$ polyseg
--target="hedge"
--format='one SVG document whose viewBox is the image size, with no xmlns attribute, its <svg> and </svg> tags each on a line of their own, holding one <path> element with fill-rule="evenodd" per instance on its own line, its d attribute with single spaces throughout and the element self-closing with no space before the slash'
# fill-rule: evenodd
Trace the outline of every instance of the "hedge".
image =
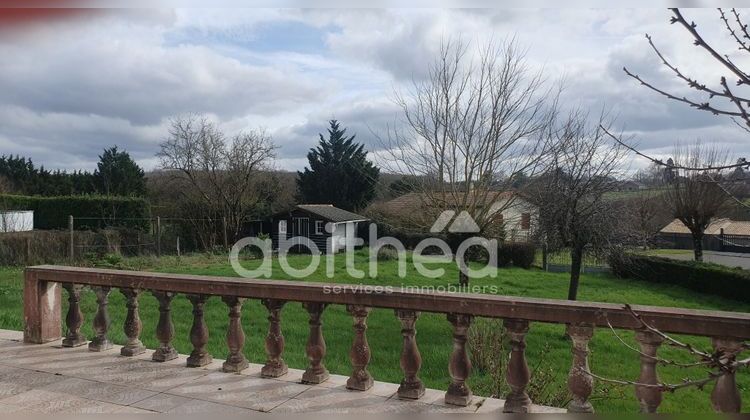
<svg viewBox="0 0 750 420">
<path fill-rule="evenodd" d="M 0 208 L 7 210 L 34 210 L 34 229 L 67 229 L 70 214 L 75 217 L 75 229 L 82 230 L 100 229 L 107 227 L 120 227 L 133 228 L 145 230 L 149 227 L 150 208 L 147 201 L 143 198 L 129 197 L 81 196 L 59 196 L 51 197 L 8 195 L 0 195 Z"/>
<path fill-rule="evenodd" d="M 726 298 L 750 303 L 750 272 L 739 268 L 731 268 L 714 264 L 702 263 L 694 261 L 681 261 L 660 257 L 626 254 L 628 255 L 618 254 L 610 257 L 610 265 L 612 272 L 619 277 L 636 279 L 656 283 L 672 284 L 681 286 L 697 292 L 707 293 Z"/>
<path fill-rule="evenodd" d="M 536 253 L 536 246 L 532 243 L 523 243 L 507 242 L 507 243 L 498 243 L 498 259 L 497 263 L 498 267 L 504 267 L 512 264 L 517 267 L 528 269 L 533 265 Z"/>
</svg>

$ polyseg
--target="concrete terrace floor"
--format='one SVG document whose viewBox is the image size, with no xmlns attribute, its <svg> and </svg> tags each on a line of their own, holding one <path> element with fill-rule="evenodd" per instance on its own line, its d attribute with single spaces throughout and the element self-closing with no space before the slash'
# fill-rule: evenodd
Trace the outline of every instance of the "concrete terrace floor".
<svg viewBox="0 0 750 420">
<path fill-rule="evenodd" d="M 443 401 L 444 391 L 428 389 L 419 401 L 400 401 L 395 395 L 398 384 L 378 382 L 366 392 L 350 391 L 345 388 L 346 376 L 334 375 L 325 383 L 318 385 L 300 384 L 302 370 L 290 369 L 288 374 L 278 379 L 260 378 L 261 365 L 253 364 L 239 375 L 220 371 L 222 360 L 216 360 L 202 368 L 185 368 L 186 355 L 165 363 L 151 362 L 151 351 L 132 358 L 119 356 L 119 345 L 105 352 L 89 352 L 86 346 L 62 349 L 60 341 L 39 345 L 23 344 L 21 332 L 0 330 L 0 414 L 53 413 L 71 414 L 88 413 L 167 413 L 182 414 L 203 413 L 246 414 L 262 412 L 282 413 L 342 413 L 346 414 L 379 413 L 502 413 L 503 400 L 475 396 L 468 407 L 447 406 Z M 554 408 L 534 406 L 532 412 L 564 412 Z"/>
</svg>

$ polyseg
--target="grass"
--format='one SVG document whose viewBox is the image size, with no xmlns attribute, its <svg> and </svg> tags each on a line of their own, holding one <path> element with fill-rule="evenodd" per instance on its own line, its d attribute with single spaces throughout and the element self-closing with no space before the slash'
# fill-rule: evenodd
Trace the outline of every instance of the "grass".
<svg viewBox="0 0 750 420">
<path fill-rule="evenodd" d="M 686 249 L 652 249 L 638 252 L 644 255 L 658 256 L 673 255 L 692 255 L 694 250 Z"/>
<path fill-rule="evenodd" d="M 747 312 L 750 305 L 696 293 L 677 287 L 615 278 L 605 274 L 586 274 L 582 276 L 579 299 L 585 301 L 624 303 Z M 527 337 L 527 357 L 537 382 L 545 382 L 554 395 L 547 397 L 551 401 L 564 397 L 571 357 L 569 340 L 564 337 L 564 326 L 534 322 Z M 423 359 L 420 375 L 427 387 L 445 389 L 450 381 L 447 368 L 452 345 L 449 324 L 441 314 L 423 314 L 417 323 L 418 341 Z M 401 347 L 400 325 L 392 310 L 374 309 L 368 320 L 368 337 L 372 353 L 370 372 L 379 381 L 399 382 L 402 377 L 399 362 Z M 498 286 L 498 294 L 559 299 L 567 295 L 567 278 L 566 274 L 509 268 L 502 269 L 496 279 L 471 279 L 474 286 Z M 592 371 L 604 377 L 634 380 L 639 374 L 639 356 L 621 344 L 608 329 L 598 329 L 590 345 Z M 456 283 L 457 273 L 455 266 L 444 266 L 446 273 L 440 280 L 421 277 L 408 263 L 407 278 L 398 278 L 396 261 L 380 261 L 378 277 L 361 281 L 346 274 L 343 258 L 337 258 L 334 279 L 326 278 L 324 265 L 305 280 L 344 283 L 365 283 L 379 285 L 421 285 L 444 286 Z M 332 305 L 323 314 L 324 334 L 329 349 L 324 362 L 332 373 L 348 375 L 351 369 L 348 354 L 353 335 L 351 318 L 342 306 Z M 196 255 L 178 259 L 173 257 L 125 259 L 122 263 L 129 268 L 176 273 L 236 276 L 224 256 Z M 286 340 L 285 359 L 292 368 L 303 368 L 307 365 L 304 349 L 308 331 L 307 315 L 299 303 L 288 303 L 283 310 L 282 327 Z M 22 329 L 22 270 L 15 268 L 0 268 L 0 329 Z M 267 327 L 266 310 L 258 301 L 248 300 L 243 308 L 243 323 L 247 337 L 245 353 L 252 362 L 261 363 L 265 360 L 263 342 Z M 592 400 L 598 412 L 625 412 L 638 410 L 632 388 L 598 383 Z M 217 297 L 207 303 L 205 313 L 210 332 L 208 349 L 215 357 L 224 358 L 227 352 L 224 341 L 227 323 L 227 308 Z M 666 412 L 710 412 L 709 388 L 705 390 L 687 389 L 665 396 L 661 409 Z M 174 344 L 181 353 L 190 352 L 189 331 L 192 319 L 190 302 L 181 295 L 172 303 L 176 334 Z M 141 298 L 141 315 L 144 325 L 142 339 L 149 348 L 156 347 L 155 330 L 158 315 L 156 299 L 145 293 Z M 110 298 L 112 326 L 110 335 L 114 342 L 123 343 L 125 338 L 122 329 L 125 313 L 123 296 L 115 291 Z M 477 395 L 487 395 L 493 387 L 493 376 L 487 371 L 474 370 L 468 382 Z M 662 380 L 675 384 L 686 377 L 703 377 L 704 372 L 667 366 L 658 368 Z M 91 337 L 91 319 L 96 309 L 93 293 L 87 292 L 83 301 L 83 310 L 87 317 L 84 332 Z M 744 398 L 743 412 L 749 409 L 750 375 L 745 372 L 738 375 L 738 382 Z M 683 352 L 663 346 L 659 355 L 681 361 L 689 360 Z M 708 339 L 697 337 L 679 337 L 700 348 L 711 348 Z M 310 261 L 310 256 L 292 256 L 289 262 L 299 269 Z M 363 251 L 355 254 L 355 267 L 365 268 L 367 259 Z M 276 260 L 274 260 L 274 278 L 286 279 Z M 621 332 L 625 341 L 635 346 L 632 333 Z"/>
</svg>

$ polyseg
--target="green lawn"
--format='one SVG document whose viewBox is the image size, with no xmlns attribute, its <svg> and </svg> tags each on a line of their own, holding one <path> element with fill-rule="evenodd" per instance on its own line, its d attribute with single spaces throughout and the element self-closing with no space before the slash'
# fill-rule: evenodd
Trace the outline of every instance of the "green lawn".
<svg viewBox="0 0 750 420">
<path fill-rule="evenodd" d="M 680 255 L 692 255 L 694 252 L 690 249 L 652 249 L 650 250 L 640 251 L 639 253 L 646 255 L 657 256 Z"/>
<path fill-rule="evenodd" d="M 675 286 L 657 285 L 603 275 L 586 274 L 582 277 L 579 300 L 639 304 L 748 312 L 750 305 L 710 296 L 701 295 Z M 531 325 L 526 353 L 534 374 L 533 389 L 539 403 L 558 404 L 565 398 L 567 373 L 570 367 L 570 343 L 564 336 L 564 326 L 537 323 Z M 421 376 L 427 387 L 445 389 L 449 381 L 447 366 L 452 345 L 449 325 L 444 315 L 424 314 L 417 323 L 418 341 L 423 358 Z M 403 375 L 398 364 L 401 347 L 400 324 L 391 310 L 375 309 L 368 319 L 368 337 L 372 352 L 371 373 L 379 381 L 399 382 Z M 564 298 L 567 294 L 567 278 L 565 274 L 510 268 L 501 270 L 497 279 L 472 279 L 473 285 L 498 286 L 500 294 L 531 297 Z M 639 371 L 639 356 L 619 343 L 608 329 L 599 329 L 591 343 L 591 368 L 600 376 L 622 379 L 636 379 Z M 323 315 L 324 333 L 328 348 L 325 364 L 334 373 L 349 375 L 350 367 L 348 353 L 352 338 L 351 318 L 342 306 L 333 305 Z M 123 265 L 127 268 L 179 273 L 235 276 L 225 257 L 198 255 L 183 258 L 165 257 L 160 260 L 145 258 L 124 260 Z M 22 270 L 14 268 L 0 268 L 0 329 L 22 329 Z M 284 308 L 282 325 L 286 341 L 285 359 L 291 367 L 302 368 L 306 366 L 304 347 L 307 337 L 307 315 L 299 303 L 290 303 Z M 257 301 L 248 301 L 243 310 L 243 322 L 247 336 L 245 353 L 252 362 L 264 362 L 263 341 L 267 325 L 265 308 Z M 424 279 L 411 268 L 405 280 L 398 279 L 395 261 L 380 262 L 378 278 L 363 280 L 368 284 L 391 285 L 447 285 L 456 283 L 457 269 L 448 265 L 443 279 Z M 637 411 L 637 403 L 631 388 L 607 385 L 599 383 L 593 399 L 595 408 L 601 412 Z M 206 318 L 211 334 L 208 348 L 216 358 L 226 357 L 225 337 L 228 310 L 218 298 L 212 298 L 206 306 Z M 665 397 L 661 409 L 667 412 L 710 412 L 709 390 L 686 389 Z M 192 317 L 190 303 L 182 296 L 174 299 L 173 310 L 176 333 L 175 345 L 182 354 L 190 352 L 189 331 Z M 149 348 L 156 347 L 155 328 L 158 315 L 156 299 L 145 294 L 140 301 L 144 328 L 142 339 Z M 112 325 L 111 337 L 116 342 L 123 343 L 124 298 L 118 293 L 113 293 L 110 302 Z M 500 381 L 489 371 L 475 368 L 469 382 L 477 395 L 489 395 Z M 345 283 L 360 283 L 345 273 L 343 258 L 336 258 L 336 279 L 326 279 L 324 267 L 306 280 Z M 675 383 L 686 377 L 702 377 L 704 372 L 671 367 L 659 367 L 663 381 Z M 743 371 L 738 378 L 746 412 L 750 407 L 750 375 Z M 85 333 L 91 335 L 90 321 L 96 309 L 93 293 L 88 292 L 82 307 L 87 317 Z M 500 327 L 496 321 L 478 320 L 473 329 L 496 334 Z M 683 361 L 689 360 L 681 351 L 664 347 L 659 355 Z M 684 338 L 696 347 L 709 348 L 707 338 Z M 305 266 L 310 256 L 293 256 L 290 262 L 297 268 Z M 363 252 L 358 252 L 355 259 L 356 267 L 365 268 L 367 259 Z M 285 279 L 274 260 L 274 278 Z M 624 331 L 623 338 L 633 344 L 632 334 Z"/>
</svg>

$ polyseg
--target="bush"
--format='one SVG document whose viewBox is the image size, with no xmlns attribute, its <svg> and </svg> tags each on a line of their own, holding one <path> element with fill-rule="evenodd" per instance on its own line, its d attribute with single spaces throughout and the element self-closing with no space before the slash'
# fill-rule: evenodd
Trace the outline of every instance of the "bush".
<svg viewBox="0 0 750 420">
<path fill-rule="evenodd" d="M 67 229 L 70 214 L 79 219 L 75 221 L 75 230 L 86 230 L 101 229 L 107 227 L 122 227 L 148 230 L 150 214 L 148 202 L 144 198 L 126 197 L 80 196 L 62 196 L 52 197 L 5 195 L 0 195 L 0 205 L 6 210 L 34 210 L 34 229 Z"/>
<path fill-rule="evenodd" d="M 500 243 L 498 246 L 498 267 L 504 267 L 512 264 L 517 267 L 527 269 L 531 268 L 534 262 L 536 253 L 536 248 L 534 244 L 530 243 L 509 243 Z"/>
<path fill-rule="evenodd" d="M 398 260 L 398 252 L 392 247 L 381 247 L 377 255 L 377 261 L 387 261 Z"/>
<path fill-rule="evenodd" d="M 692 261 L 682 261 L 659 257 L 617 253 L 612 255 L 609 262 L 612 272 L 619 277 L 636 279 L 656 283 L 672 284 L 681 286 L 697 292 L 708 293 L 725 298 L 737 300 L 744 302 L 750 302 L 750 272 L 742 269 Z"/>
</svg>

